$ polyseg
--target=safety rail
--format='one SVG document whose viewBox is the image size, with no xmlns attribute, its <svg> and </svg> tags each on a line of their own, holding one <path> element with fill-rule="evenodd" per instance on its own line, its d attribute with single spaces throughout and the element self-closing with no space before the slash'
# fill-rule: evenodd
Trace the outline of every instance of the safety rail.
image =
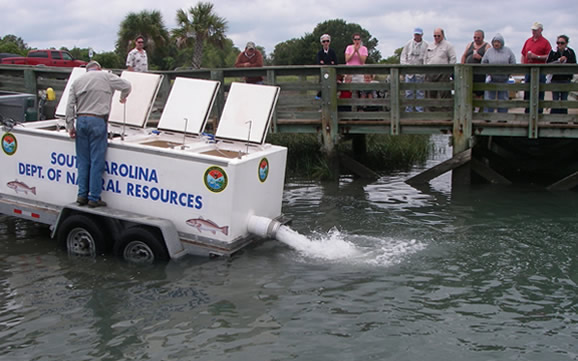
<svg viewBox="0 0 578 361">
<path fill-rule="evenodd" d="M 155 106 L 160 113 L 170 89 L 171 81 L 178 77 L 187 77 L 220 80 L 224 86 L 220 89 L 213 112 L 213 121 L 219 119 L 230 83 L 243 80 L 245 76 L 263 76 L 263 83 L 280 86 L 281 91 L 272 125 L 272 132 L 289 133 L 321 133 L 326 149 L 332 149 L 343 135 L 376 133 L 393 134 L 452 134 L 459 149 L 467 149 L 471 137 L 475 135 L 508 136 L 535 138 L 545 137 L 578 138 L 578 102 L 574 96 L 578 91 L 578 83 L 541 83 L 547 74 L 578 74 L 578 65 L 456 65 L 415 66 L 397 65 L 333 66 L 287 66 L 240 69 L 233 68 L 215 69 L 160 71 L 165 77 Z M 64 88 L 70 69 L 5 65 L 0 67 L 0 90 L 34 93 L 51 86 L 55 91 L 58 99 Z M 474 83 L 474 74 L 493 75 L 508 75 L 509 83 Z M 473 92 L 498 91 L 507 92 L 507 99 L 485 100 Z M 405 94 L 407 90 L 425 92 L 424 99 L 408 99 Z M 424 82 L 405 82 L 405 76 L 409 74 L 418 74 L 424 78 Z M 568 92 L 568 100 L 551 100 L 551 92 Z M 552 108 L 566 109 L 568 114 L 550 114 Z M 486 112 L 486 108 L 507 109 L 506 113 Z M 406 111 L 406 107 L 424 107 L 424 112 Z M 432 97 L 434 93 L 442 93 L 445 97 Z M 361 81 L 366 74 L 368 82 Z M 376 97 L 363 97 L 375 93 Z M 530 82 L 523 81 L 527 75 Z"/>
</svg>

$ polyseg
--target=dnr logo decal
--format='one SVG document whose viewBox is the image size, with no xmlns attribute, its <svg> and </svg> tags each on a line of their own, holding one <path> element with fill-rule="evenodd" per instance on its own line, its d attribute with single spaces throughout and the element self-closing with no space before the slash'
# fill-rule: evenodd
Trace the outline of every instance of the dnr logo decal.
<svg viewBox="0 0 578 361">
<path fill-rule="evenodd" d="M 268 176 L 269 170 L 269 163 L 267 159 L 268 158 L 262 158 L 259 164 L 258 173 L 259 180 L 263 183 L 265 182 Z"/>
<path fill-rule="evenodd" d="M 207 169 L 204 174 L 204 183 L 207 188 L 212 192 L 217 193 L 222 192 L 227 186 L 228 182 L 228 178 L 225 172 L 222 168 L 216 166 L 212 166 Z"/>
<path fill-rule="evenodd" d="M 17 148 L 17 142 L 16 138 L 13 134 L 9 133 L 5 133 L 2 137 L 2 150 L 3 150 L 5 154 L 10 156 L 14 154 L 16 152 Z"/>
</svg>

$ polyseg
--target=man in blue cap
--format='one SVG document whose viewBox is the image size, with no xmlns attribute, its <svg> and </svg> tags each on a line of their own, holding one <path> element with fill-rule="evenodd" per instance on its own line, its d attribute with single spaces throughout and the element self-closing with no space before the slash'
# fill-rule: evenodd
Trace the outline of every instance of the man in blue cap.
<svg viewBox="0 0 578 361">
<path fill-rule="evenodd" d="M 419 27 L 414 29 L 413 35 L 413 39 L 406 43 L 402 50 L 400 60 L 400 64 L 413 65 L 424 65 L 425 61 L 426 52 L 428 45 L 422 38 L 423 34 L 423 30 Z M 425 94 L 424 90 L 413 90 L 409 89 L 405 91 L 406 99 L 424 99 Z M 405 79 L 406 83 L 424 83 L 424 74 L 406 74 Z M 406 106 L 406 112 L 412 112 L 414 108 L 419 112 L 423 112 L 424 110 L 423 106 Z"/>
</svg>

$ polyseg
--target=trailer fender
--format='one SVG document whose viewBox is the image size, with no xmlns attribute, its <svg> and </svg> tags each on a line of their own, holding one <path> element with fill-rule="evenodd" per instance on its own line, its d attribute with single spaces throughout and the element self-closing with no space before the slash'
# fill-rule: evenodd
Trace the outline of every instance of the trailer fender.
<svg viewBox="0 0 578 361">
<path fill-rule="evenodd" d="M 117 234 L 121 234 L 127 229 L 138 226 L 143 226 L 158 230 L 158 232 L 161 236 L 158 242 L 164 242 L 168 255 L 171 259 L 175 259 L 185 255 L 186 253 L 175 226 L 170 220 L 156 217 L 146 216 L 141 214 L 114 209 L 106 207 L 90 208 L 85 207 L 74 204 L 70 204 L 63 207 L 56 221 L 52 230 L 53 239 L 57 234 L 64 221 L 69 217 L 76 214 L 84 214 L 93 217 L 97 217 L 104 221 L 109 221 L 109 223 L 116 225 L 121 228 L 112 230 Z"/>
</svg>

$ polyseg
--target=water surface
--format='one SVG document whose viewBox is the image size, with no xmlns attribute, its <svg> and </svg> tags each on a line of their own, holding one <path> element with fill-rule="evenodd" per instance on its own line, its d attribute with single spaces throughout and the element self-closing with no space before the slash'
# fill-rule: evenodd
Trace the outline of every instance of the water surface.
<svg viewBox="0 0 578 361">
<path fill-rule="evenodd" d="M 578 198 L 577 192 L 549 192 L 530 187 L 475 186 L 451 190 L 447 175 L 418 190 L 402 182 L 416 170 L 384 177 L 369 183 L 344 177 L 338 184 L 291 180 L 285 187 L 283 211 L 294 220 L 290 228 L 308 239 L 289 236 L 296 244 L 267 241 L 255 245 L 226 260 L 189 257 L 169 264 L 141 267 L 130 265 L 110 257 L 93 260 L 68 257 L 50 238 L 46 227 L 9 217 L 0 217 L 0 360 L 372 360 L 578 360 L 578 320 L 577 309 L 578 255 L 576 213 Z"/>
</svg>

